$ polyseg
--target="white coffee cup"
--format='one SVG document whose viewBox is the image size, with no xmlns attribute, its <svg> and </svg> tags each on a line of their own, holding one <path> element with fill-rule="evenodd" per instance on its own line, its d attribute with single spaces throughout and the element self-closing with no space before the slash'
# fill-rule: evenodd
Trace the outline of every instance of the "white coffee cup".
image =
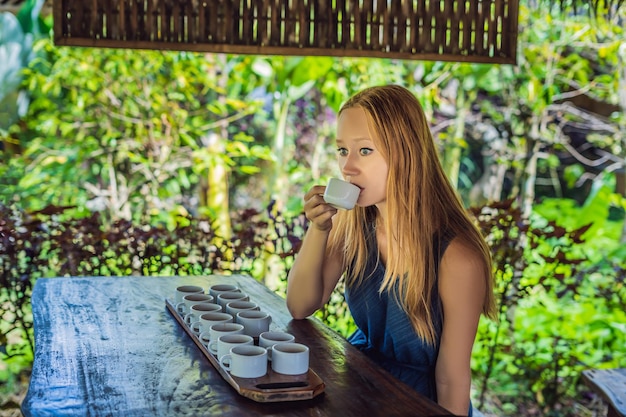
<svg viewBox="0 0 626 417">
<path fill-rule="evenodd" d="M 295 342 L 295 337 L 291 334 L 286 332 L 280 331 L 267 331 L 259 334 L 259 346 L 266 348 L 271 348 L 274 344 L 281 343 Z"/>
<path fill-rule="evenodd" d="M 184 314 L 188 313 L 191 306 L 200 303 L 209 302 L 213 301 L 214 297 L 208 294 L 200 293 L 194 293 L 188 294 L 183 296 L 182 301 L 176 305 L 176 310 Z"/>
<path fill-rule="evenodd" d="M 239 301 L 237 300 L 245 301 L 249 301 L 249 296 L 243 292 L 237 291 L 230 291 L 226 292 L 220 293 L 217 296 L 217 303 L 221 305 L 225 311 L 225 305 L 232 301 Z"/>
<path fill-rule="evenodd" d="M 230 334 L 243 334 L 243 325 L 236 323 L 228 322 L 230 323 L 221 323 L 215 324 L 210 327 L 209 334 L 209 339 L 210 341 L 207 346 L 211 353 L 216 354 L 217 350 L 217 346 L 216 342 L 220 336 Z M 212 350 L 212 345 L 214 347 Z"/>
<path fill-rule="evenodd" d="M 220 360 L 220 364 L 234 376 L 242 378 L 256 378 L 264 376 L 267 372 L 268 361 L 267 356 L 267 350 L 258 346 L 250 345 L 239 345 L 231 348 L 230 353 L 224 355 Z"/>
<path fill-rule="evenodd" d="M 255 303 L 250 301 L 241 300 L 232 301 L 227 303 L 225 307 L 225 312 L 232 315 L 236 317 L 237 313 L 248 310 L 260 310 L 259 306 Z"/>
<path fill-rule="evenodd" d="M 228 354 L 233 347 L 240 345 L 254 345 L 254 341 L 252 337 L 247 335 L 241 334 L 225 334 L 220 336 L 216 340 L 212 340 L 209 344 L 209 351 L 216 356 L 219 361 L 224 355 Z"/>
<path fill-rule="evenodd" d="M 309 366 L 309 347 L 303 344 L 290 342 L 292 343 L 280 343 L 274 344 L 271 348 L 271 353 L 268 358 L 271 362 L 271 367 L 273 371 L 281 374 L 292 375 L 299 375 L 308 372 Z"/>
<path fill-rule="evenodd" d="M 217 304 L 208 302 L 202 302 L 191 306 L 188 313 L 184 317 L 186 323 L 196 332 L 198 331 L 199 323 L 199 316 L 205 313 L 210 312 L 219 312 L 223 309 Z"/>
<path fill-rule="evenodd" d="M 357 201 L 361 190 L 359 187 L 346 181 L 336 178 L 331 178 L 326 187 L 323 197 L 325 202 L 336 208 L 349 210 L 353 208 Z"/>
<path fill-rule="evenodd" d="M 202 343 L 206 345 L 210 340 L 210 330 L 211 326 L 216 324 L 223 323 L 230 323 L 234 321 L 233 316 L 229 314 L 221 312 L 208 312 L 200 315 L 199 320 L 199 336 Z"/>
<path fill-rule="evenodd" d="M 217 299 L 217 297 L 220 293 L 227 292 L 236 292 L 241 290 L 235 285 L 233 284 L 216 284 L 209 287 L 209 293 Z"/>
<path fill-rule="evenodd" d="M 183 297 L 188 294 L 197 293 L 204 293 L 204 289 L 203 288 L 199 286 L 189 285 L 184 285 L 176 288 L 175 293 L 175 305 L 177 305 L 182 302 Z"/>
<path fill-rule="evenodd" d="M 237 313 L 236 318 L 236 322 L 242 324 L 244 327 L 244 334 L 247 334 L 253 337 L 258 337 L 262 333 L 269 330 L 272 319 L 270 315 L 266 312 L 258 310 L 248 310 Z"/>
</svg>

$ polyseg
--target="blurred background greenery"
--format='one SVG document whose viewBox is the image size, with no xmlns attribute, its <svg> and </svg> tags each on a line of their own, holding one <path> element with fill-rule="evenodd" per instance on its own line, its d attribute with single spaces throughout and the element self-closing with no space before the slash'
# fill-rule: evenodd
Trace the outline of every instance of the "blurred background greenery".
<svg viewBox="0 0 626 417">
<path fill-rule="evenodd" d="M 32 364 L 34 345 L 30 300 L 31 288 L 39 277 L 93 275 L 192 275 L 212 273 L 248 273 L 284 296 L 286 275 L 307 225 L 302 215 L 302 195 L 311 186 L 338 174 L 332 146 L 336 111 L 346 97 L 367 86 L 388 83 L 403 84 L 417 95 L 426 110 L 445 168 L 488 239 L 494 254 L 500 321 L 481 321 L 473 356 L 473 403 L 487 414 L 502 416 L 593 416 L 598 410 L 595 397 L 580 382 L 580 371 L 589 368 L 626 367 L 626 227 L 625 223 L 626 37 L 620 13 L 600 15 L 567 6 L 537 8 L 535 2 L 521 1 L 517 65 L 501 65 L 352 58 L 228 55 L 160 51 L 56 47 L 51 40 L 51 17 L 40 14 L 42 0 L 28 0 L 18 14 L 0 13 L 0 381 L 4 408 L 17 408 Z M 327 308 L 316 315 L 345 336 L 354 329 L 340 290 L 336 292 Z"/>
</svg>

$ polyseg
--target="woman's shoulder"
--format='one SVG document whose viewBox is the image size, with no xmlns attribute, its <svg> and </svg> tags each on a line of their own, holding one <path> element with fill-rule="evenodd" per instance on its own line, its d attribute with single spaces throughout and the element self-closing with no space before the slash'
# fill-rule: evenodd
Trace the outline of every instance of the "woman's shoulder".
<svg viewBox="0 0 626 417">
<path fill-rule="evenodd" d="M 473 244 L 467 239 L 465 239 L 461 236 L 457 235 L 456 236 L 448 238 L 447 243 L 446 249 L 443 253 L 443 257 L 452 258 L 456 259 L 457 258 L 468 260 L 476 258 L 476 259 L 481 260 L 481 250 Z"/>
<path fill-rule="evenodd" d="M 471 294 L 475 290 L 481 288 L 478 292 L 482 295 L 487 273 L 482 255 L 480 249 L 476 247 L 466 240 L 457 236 L 450 241 L 441 259 L 439 270 L 439 286 L 440 292 L 446 292 L 450 291 L 456 294 L 462 293 L 464 289 L 470 290 Z"/>
</svg>

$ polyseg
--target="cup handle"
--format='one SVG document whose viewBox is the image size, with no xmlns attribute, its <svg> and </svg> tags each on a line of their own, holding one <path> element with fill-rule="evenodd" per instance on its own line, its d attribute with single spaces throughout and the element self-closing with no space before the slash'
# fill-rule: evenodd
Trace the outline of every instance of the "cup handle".
<svg viewBox="0 0 626 417">
<path fill-rule="evenodd" d="M 209 348 L 210 341 L 209 334 L 208 332 L 204 332 L 200 333 L 198 337 L 199 337 L 200 341 L 205 347 Z M 206 339 L 206 343 L 204 343 L 205 341 Z"/>
<path fill-rule="evenodd" d="M 185 313 L 185 306 L 184 302 L 177 303 L 175 308 L 177 312 L 181 314 Z"/>
<path fill-rule="evenodd" d="M 217 355 L 217 341 L 210 341 L 208 345 L 208 349 L 213 355 Z"/>
<path fill-rule="evenodd" d="M 191 313 L 187 313 L 184 317 L 184 321 L 187 325 L 191 325 L 192 324 L 191 319 L 192 315 Z"/>
<path fill-rule="evenodd" d="M 200 322 L 198 321 L 196 321 L 190 324 L 191 331 L 195 334 L 194 335 L 198 336 L 200 331 Z"/>
<path fill-rule="evenodd" d="M 231 354 L 225 354 L 219 359 L 220 363 L 226 370 L 230 371 L 230 367 L 232 359 L 232 358 Z"/>
</svg>

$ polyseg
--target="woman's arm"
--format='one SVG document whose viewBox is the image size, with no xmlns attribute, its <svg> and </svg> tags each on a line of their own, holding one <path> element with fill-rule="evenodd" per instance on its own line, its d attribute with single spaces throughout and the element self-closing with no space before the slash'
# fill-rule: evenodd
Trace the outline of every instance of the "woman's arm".
<svg viewBox="0 0 626 417">
<path fill-rule="evenodd" d="M 326 255 L 327 242 L 332 228 L 332 216 L 336 214 L 337 210 L 323 201 L 324 186 L 314 186 L 305 196 L 304 212 L 310 223 L 301 247 L 288 276 L 287 295 L 287 306 L 292 316 L 296 319 L 304 319 L 326 304 L 342 273 L 342 262 L 341 257 L 335 254 Z"/>
<path fill-rule="evenodd" d="M 483 304 L 486 288 L 484 265 L 479 253 L 457 238 L 450 243 L 441 261 L 439 272 L 439 291 L 443 307 L 444 320 L 439 353 L 436 366 L 436 382 L 438 403 L 456 415 L 467 415 L 470 402 L 471 374 L 470 364 L 472 349 Z"/>
</svg>

